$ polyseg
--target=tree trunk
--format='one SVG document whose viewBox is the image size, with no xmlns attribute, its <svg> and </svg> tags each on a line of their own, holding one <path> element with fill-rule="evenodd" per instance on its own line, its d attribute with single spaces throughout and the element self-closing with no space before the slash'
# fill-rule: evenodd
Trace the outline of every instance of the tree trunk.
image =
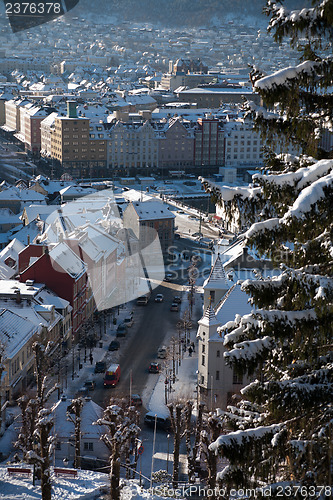
<svg viewBox="0 0 333 500">
<path fill-rule="evenodd" d="M 42 500 L 51 500 L 51 491 L 52 487 L 50 477 L 50 465 L 49 448 L 49 444 L 48 440 L 52 426 L 49 422 L 41 425 L 39 433 L 40 435 L 40 449 L 41 459 L 40 463 L 41 471 L 41 480 Z"/>
<path fill-rule="evenodd" d="M 176 405 L 176 409 L 175 427 L 174 432 L 174 452 L 173 473 L 172 482 L 173 488 L 177 488 L 178 484 L 179 472 L 179 456 L 180 452 L 181 430 L 181 411 L 182 409 L 180 405 Z"/>
<path fill-rule="evenodd" d="M 120 457 L 119 450 L 117 444 L 114 444 L 114 448 L 113 452 L 111 456 L 110 477 L 110 483 L 111 487 L 110 494 L 110 500 L 120 500 L 120 489 L 119 485 L 120 481 Z"/>
</svg>

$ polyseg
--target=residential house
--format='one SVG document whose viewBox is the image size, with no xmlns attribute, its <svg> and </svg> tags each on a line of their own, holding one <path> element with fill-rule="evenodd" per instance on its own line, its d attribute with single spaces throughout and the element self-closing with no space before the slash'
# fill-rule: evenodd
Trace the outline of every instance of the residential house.
<svg viewBox="0 0 333 500">
<path fill-rule="evenodd" d="M 147 247 L 154 242 L 156 235 L 158 235 L 163 256 L 167 258 L 169 248 L 173 245 L 174 239 L 174 225 L 175 215 L 169 209 L 167 205 L 157 201 L 146 201 L 144 202 L 137 201 L 129 203 L 123 214 L 123 223 L 125 228 L 131 229 L 139 241 L 140 249 Z"/>
<path fill-rule="evenodd" d="M 100 437 L 108 431 L 104 426 L 94 425 L 97 420 L 103 417 L 103 408 L 98 405 L 89 398 L 87 398 L 83 400 L 83 405 L 81 415 L 81 429 L 80 450 L 81 460 L 85 461 L 89 460 L 96 461 L 101 460 L 108 461 L 110 453 L 108 449 Z M 61 460 L 68 459 L 71 465 L 74 460 L 75 447 L 74 446 L 74 424 L 68 419 L 67 414 L 72 401 L 63 397 L 52 407 L 52 412 L 54 419 L 54 425 L 52 432 L 55 438 L 55 460 Z M 74 420 L 76 416 L 72 415 Z"/>
<path fill-rule="evenodd" d="M 200 320 L 197 334 L 198 342 L 198 387 L 200 398 L 205 401 L 208 407 L 226 409 L 227 405 L 232 403 L 232 397 L 240 393 L 241 388 L 249 381 L 245 378 L 238 376 L 234 370 L 226 364 L 223 355 L 226 349 L 223 343 L 224 339 L 220 335 L 217 328 L 234 319 L 236 314 L 244 315 L 251 312 L 252 307 L 248 302 L 248 296 L 241 289 L 240 285 L 229 282 L 225 275 L 223 265 L 219 255 L 218 255 L 208 277 L 203 286 L 204 292 L 204 314 Z"/>
<path fill-rule="evenodd" d="M 63 242 L 57 244 L 48 246 L 42 245 L 30 245 L 23 250 L 20 254 L 19 262 L 20 276 L 20 281 L 33 280 L 39 283 L 44 283 L 59 296 L 67 300 L 72 305 L 72 314 L 73 336 L 78 336 L 79 330 L 90 316 L 91 314 L 87 312 L 87 300 L 89 301 L 91 291 L 88 285 L 87 265 Z"/>
</svg>

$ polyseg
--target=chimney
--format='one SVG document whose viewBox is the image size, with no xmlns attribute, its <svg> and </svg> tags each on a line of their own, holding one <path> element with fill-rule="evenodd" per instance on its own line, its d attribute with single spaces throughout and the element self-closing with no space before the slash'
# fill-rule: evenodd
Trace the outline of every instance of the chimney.
<svg viewBox="0 0 333 500">
<path fill-rule="evenodd" d="M 17 305 L 18 304 L 22 303 L 21 302 L 21 295 L 20 290 L 15 290 L 14 292 Z"/>
<path fill-rule="evenodd" d="M 76 101 L 67 101 L 67 117 L 70 118 L 77 118 L 77 112 L 76 105 Z"/>
</svg>

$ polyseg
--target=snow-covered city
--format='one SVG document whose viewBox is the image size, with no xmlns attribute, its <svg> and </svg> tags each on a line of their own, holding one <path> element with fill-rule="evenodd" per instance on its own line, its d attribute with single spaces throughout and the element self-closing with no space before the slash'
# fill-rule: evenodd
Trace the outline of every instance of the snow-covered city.
<svg viewBox="0 0 333 500">
<path fill-rule="evenodd" d="M 77 0 L 3 1 L 0 11 L 0 500 L 115 500 L 181 498 L 221 500 L 263 498 L 327 499 L 333 497 L 333 103 L 333 0 L 244 1 L 210 0 L 155 1 Z"/>
</svg>

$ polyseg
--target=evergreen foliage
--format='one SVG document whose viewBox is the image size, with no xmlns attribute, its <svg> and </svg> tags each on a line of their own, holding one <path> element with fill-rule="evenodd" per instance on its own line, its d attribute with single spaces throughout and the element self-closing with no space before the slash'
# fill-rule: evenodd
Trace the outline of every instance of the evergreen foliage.
<svg viewBox="0 0 333 500">
<path fill-rule="evenodd" d="M 248 280 L 241 284 L 256 308 L 253 313 L 228 323 L 220 328 L 227 348 L 226 361 L 240 372 L 253 374 L 255 380 L 242 391 L 244 400 L 237 407 L 230 407 L 222 421 L 232 432 L 215 440 L 210 446 L 210 450 L 228 457 L 230 465 L 217 477 L 221 483 L 230 487 L 272 487 L 272 498 L 277 498 L 277 483 L 284 481 L 285 485 L 314 487 L 312 498 L 320 498 L 318 486 L 332 484 L 333 362 L 333 275 L 332 271 L 333 253 L 333 159 L 295 158 L 280 156 L 269 172 L 254 175 L 254 184 L 242 193 L 237 191 L 224 202 L 225 190 L 203 179 L 204 186 L 225 206 L 227 217 L 234 220 L 234 211 L 241 215 L 242 225 L 247 217 L 252 226 L 245 233 L 246 244 L 261 256 L 268 257 L 281 269 L 280 275 L 270 279 Z M 333 83 L 332 30 L 333 0 L 313 0 L 311 9 L 290 12 L 279 3 L 268 0 L 266 10 L 270 18 L 269 30 L 274 32 L 277 42 L 290 35 L 292 44 L 300 48 L 301 64 L 265 78 L 257 72 L 253 79 L 254 87 L 273 111 L 271 115 L 250 105 L 257 124 L 268 138 L 283 135 L 300 143 L 304 151 L 322 154 L 317 148 L 318 138 L 324 128 L 332 130 L 333 99 L 330 87 Z M 291 498 L 302 498 L 300 491 Z"/>
</svg>

